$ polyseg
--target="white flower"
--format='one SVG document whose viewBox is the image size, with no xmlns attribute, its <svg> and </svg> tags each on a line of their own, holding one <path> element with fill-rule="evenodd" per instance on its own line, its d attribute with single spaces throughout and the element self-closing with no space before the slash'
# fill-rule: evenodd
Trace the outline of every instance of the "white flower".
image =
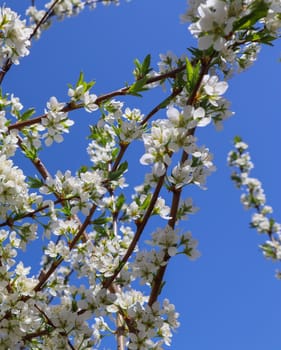
<svg viewBox="0 0 281 350">
<path fill-rule="evenodd" d="M 178 239 L 179 237 L 177 233 L 173 228 L 168 225 L 163 229 L 159 228 L 152 234 L 152 240 L 151 244 L 156 245 L 160 247 L 168 249 L 169 248 L 173 248 L 177 247 Z"/>
<path fill-rule="evenodd" d="M 217 100 L 219 100 L 221 95 L 223 95 L 226 91 L 228 87 L 228 83 L 224 81 L 219 81 L 218 77 L 214 75 L 214 76 L 205 75 L 203 78 L 202 83 L 205 93 L 209 96 L 209 100 L 212 105 L 217 106 L 218 106 Z"/>
<path fill-rule="evenodd" d="M 27 276 L 29 273 L 31 269 L 31 267 L 24 267 L 23 263 L 20 261 L 17 265 L 15 271 L 16 274 L 20 276 Z"/>
<path fill-rule="evenodd" d="M 193 170 L 191 166 L 190 161 L 187 161 L 183 164 L 179 164 L 173 168 L 172 173 L 172 175 L 168 177 L 169 181 L 176 186 L 174 187 L 178 189 L 188 184 L 192 181 L 193 177 Z"/>
<path fill-rule="evenodd" d="M 89 91 L 86 91 L 81 97 L 82 102 L 83 100 L 85 110 L 90 113 L 97 110 L 100 107 L 94 102 L 96 102 L 97 96 L 94 94 L 90 94 Z"/>
<path fill-rule="evenodd" d="M 189 29 L 192 34 L 199 39 L 198 45 L 200 50 L 205 50 L 212 46 L 213 46 L 216 51 L 220 51 L 224 49 L 226 41 L 225 37 L 230 33 L 232 29 L 233 23 L 236 19 L 233 17 L 228 18 L 228 5 L 226 2 L 219 0 L 208 0 L 203 5 L 202 2 L 198 8 L 198 14 L 199 18 L 197 22 L 193 23 L 189 26 Z"/>
<path fill-rule="evenodd" d="M 72 99 L 70 100 L 75 102 L 81 100 L 82 96 L 83 98 L 84 90 L 84 86 L 82 85 L 77 86 L 74 90 L 73 88 L 69 88 L 68 92 L 68 96 Z"/>
<path fill-rule="evenodd" d="M 210 116 L 206 116 L 205 111 L 202 107 L 200 107 L 195 110 L 194 109 L 193 116 L 196 121 L 198 127 L 204 127 L 208 125 L 211 121 L 211 117 Z"/>
<path fill-rule="evenodd" d="M 70 128 L 74 123 L 74 121 L 70 120 L 67 113 L 63 111 L 64 103 L 59 103 L 55 97 L 51 97 L 46 107 L 50 110 L 45 111 L 46 113 L 46 117 L 42 119 L 42 125 L 47 129 L 46 133 L 41 136 L 45 139 L 45 145 L 50 146 L 54 141 L 60 143 L 63 141 L 62 133 L 68 133 Z"/>
</svg>

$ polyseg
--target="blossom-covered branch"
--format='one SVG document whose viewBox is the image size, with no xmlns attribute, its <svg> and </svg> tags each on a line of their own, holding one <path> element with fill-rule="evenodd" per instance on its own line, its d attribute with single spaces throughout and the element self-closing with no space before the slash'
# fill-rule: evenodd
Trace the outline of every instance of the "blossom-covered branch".
<svg viewBox="0 0 281 350">
<path fill-rule="evenodd" d="M 234 141 L 235 150 L 231 151 L 228 156 L 228 162 L 230 166 L 237 169 L 232 173 L 231 177 L 238 188 L 244 192 L 241 196 L 241 201 L 245 209 L 254 209 L 255 213 L 252 215 L 251 224 L 250 222 L 251 227 L 256 229 L 261 234 L 265 234 L 268 236 L 268 240 L 263 244 L 260 247 L 266 257 L 277 261 L 281 261 L 281 225 L 275 221 L 271 214 L 273 213 L 272 207 L 266 204 L 266 197 L 260 181 L 255 178 L 249 176 L 253 166 L 250 155 L 247 151 L 248 146 L 240 137 L 236 137 Z"/>
<path fill-rule="evenodd" d="M 49 99 L 43 114 L 33 117 L 35 111 L 32 107 L 25 110 L 19 98 L 1 90 L 0 101 L 0 268 L 1 281 L 0 348 L 60 349 L 90 349 L 102 347 L 104 336 L 116 336 L 119 349 L 163 349 L 171 344 L 172 332 L 179 327 L 178 314 L 173 305 L 164 296 L 165 273 L 171 260 L 181 253 L 191 259 L 198 258 L 197 241 L 182 221 L 197 211 L 187 189 L 193 186 L 205 189 L 207 178 L 215 169 L 210 150 L 200 144 L 197 129 L 214 124 L 218 130 L 231 114 L 229 103 L 224 97 L 230 76 L 243 70 L 255 61 L 261 44 L 270 44 L 278 38 L 281 25 L 280 2 L 257 0 L 239 2 L 215 0 L 191 1 L 183 18 L 190 22 L 189 30 L 198 41 L 198 48 L 193 48 L 179 57 L 171 53 L 161 54 L 158 66 L 152 67 L 150 54 L 141 61 L 136 58 L 133 72 L 134 80 L 131 84 L 99 96 L 94 91 L 94 82 L 86 82 L 81 72 L 75 84 L 68 89 L 69 102 L 61 102 L 54 96 Z M 63 18 L 77 14 L 86 7 L 95 7 L 97 3 L 110 4 L 119 1 L 77 0 L 54 0 L 47 3 L 44 11 L 31 6 L 27 11 L 31 24 L 5 5 L 0 10 L 0 81 L 7 76 L 10 67 L 29 54 L 32 40 L 51 24 L 52 18 Z M 242 140 L 236 140 L 236 150 L 229 155 L 230 164 L 240 169 L 233 177 L 238 186 L 247 189 L 242 199 L 245 205 L 256 210 L 251 225 L 270 237 L 262 247 L 265 256 L 280 260 L 280 225 L 267 215 L 272 211 L 265 203 L 265 198 L 259 181 L 248 176 L 252 166 Z M 71 134 L 75 122 L 69 118 L 70 112 L 79 109 L 95 114 L 87 136 L 87 163 L 74 171 L 57 171 L 53 174 L 41 159 L 41 152 L 44 147 L 63 142 L 65 134 Z M 146 115 L 139 109 L 115 98 L 148 96 L 153 88 L 166 88 L 162 98 L 157 99 Z M 143 142 L 144 151 L 139 160 L 144 170 L 142 183 L 138 184 L 127 176 L 127 171 L 136 171 L 126 158 L 128 149 L 135 146 L 137 142 Z M 35 239 L 41 259 L 32 271 L 38 271 L 36 276 L 30 276 L 31 266 L 26 266 L 22 257 Z M 17 162 L 19 152 L 23 153 L 26 161 L 31 162 L 37 171 L 37 176 L 26 176 L 27 170 L 20 169 Z M 152 216 L 158 216 L 159 227 L 151 226 Z M 44 246 L 40 244 L 38 237 L 44 238 Z"/>
</svg>

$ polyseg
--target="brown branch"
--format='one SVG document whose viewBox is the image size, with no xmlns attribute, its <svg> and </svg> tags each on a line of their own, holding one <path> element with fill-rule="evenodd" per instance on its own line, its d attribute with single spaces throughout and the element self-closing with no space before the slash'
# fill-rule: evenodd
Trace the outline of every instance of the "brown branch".
<svg viewBox="0 0 281 350">
<path fill-rule="evenodd" d="M 170 254 L 169 256 L 167 249 L 164 254 L 163 261 L 167 263 L 166 264 L 159 267 L 159 268 L 154 278 L 150 295 L 148 303 L 149 306 L 152 306 L 153 304 L 157 299 L 159 294 L 160 294 L 162 286 L 162 282 L 168 265 L 168 261 L 170 260 Z M 171 203 L 170 218 L 167 224 L 173 229 L 174 229 L 176 224 L 177 218 L 177 212 L 179 207 L 180 199 L 182 192 L 182 188 L 178 189 L 174 188 L 173 190 L 172 205 Z M 183 164 L 186 159 L 188 158 L 188 154 L 184 151 L 183 151 L 181 160 L 181 164 Z"/>
<path fill-rule="evenodd" d="M 114 97 L 119 96 L 129 95 L 130 94 L 129 90 L 132 85 L 130 85 L 103 95 L 99 96 L 96 100 L 96 104 L 100 106 L 103 102 Z M 42 119 L 47 118 L 47 113 L 41 115 L 31 119 L 15 123 L 8 126 L 8 131 L 15 129 L 19 130 L 25 127 L 41 123 Z M 184 66 L 177 68 L 173 70 L 154 77 L 152 77 L 147 80 L 147 84 L 149 84 L 163 80 L 164 80 L 170 77 L 173 77 L 185 69 L 185 64 Z M 85 106 L 82 103 L 78 104 L 71 102 L 64 106 L 61 110 L 61 112 L 67 112 L 82 108 Z"/>
<path fill-rule="evenodd" d="M 30 126 L 41 123 L 42 119 L 44 119 L 47 117 L 47 113 L 45 113 L 34 118 L 27 120 L 17 122 L 8 126 L 8 131 L 15 129 L 20 130 L 25 127 Z M 71 102 L 67 104 L 59 111 L 62 112 L 67 112 L 82 108 L 83 107 L 83 103 L 77 104 Z"/>
<path fill-rule="evenodd" d="M 117 344 L 117 350 L 125 350 L 125 346 L 124 331 L 123 318 L 120 313 L 117 313 L 116 319 L 117 318 L 116 322 L 117 328 L 116 332 Z"/>
<path fill-rule="evenodd" d="M 126 151 L 129 146 L 129 144 L 121 144 L 120 146 L 120 150 L 118 154 L 112 167 L 111 172 L 113 172 L 117 170 L 117 168 L 121 161 Z"/>
<path fill-rule="evenodd" d="M 154 278 L 150 295 L 148 305 L 151 306 L 156 302 L 159 295 L 161 291 L 163 279 L 168 265 L 168 262 L 171 258 L 166 249 L 163 261 L 167 264 L 160 266 Z M 196 101 L 196 97 L 201 85 L 203 77 L 208 71 L 211 65 L 212 57 L 210 57 L 206 60 L 203 60 L 202 62 L 200 74 L 196 84 L 186 103 L 188 105 L 193 105 Z M 180 200 L 183 188 L 177 189 L 175 188 L 172 190 L 173 194 L 172 203 L 170 213 L 170 218 L 167 224 L 173 229 L 175 228 Z M 180 164 L 183 164 L 187 160 L 189 155 L 183 150 L 181 159 Z M 194 135 L 196 128 L 194 128 L 187 131 L 187 137 L 193 135 Z"/>
</svg>

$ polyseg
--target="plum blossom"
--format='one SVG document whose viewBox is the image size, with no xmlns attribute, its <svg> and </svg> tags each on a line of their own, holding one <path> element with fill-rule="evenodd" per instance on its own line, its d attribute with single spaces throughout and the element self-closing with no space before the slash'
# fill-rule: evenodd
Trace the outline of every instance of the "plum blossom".
<svg viewBox="0 0 281 350">
<path fill-rule="evenodd" d="M 173 128 L 171 124 L 168 120 L 158 120 L 152 123 L 151 133 L 142 135 L 146 150 L 146 153 L 140 158 L 140 163 L 144 165 L 153 164 L 152 172 L 156 175 L 161 176 L 165 174 L 166 168 L 171 162 L 169 151 L 171 152 L 174 150 L 173 137 Z"/>
<path fill-rule="evenodd" d="M 20 20 L 20 16 L 9 8 L 2 6 L 0 9 L 0 68 L 9 58 L 15 64 L 19 64 L 19 58 L 29 55 L 30 37 L 33 30 L 26 26 L 26 20 Z"/>
<path fill-rule="evenodd" d="M 208 0 L 204 3 L 201 3 L 198 8 L 198 20 L 190 25 L 189 28 L 190 32 L 198 39 L 199 50 L 205 50 L 212 46 L 213 46 L 216 51 L 221 51 L 224 47 L 227 40 L 226 38 L 231 32 L 233 25 L 234 20 L 235 22 L 235 17 L 229 17 L 228 12 L 229 12 L 228 5 L 226 2 L 219 0 Z"/>
<path fill-rule="evenodd" d="M 222 95 L 225 93 L 228 87 L 228 83 L 224 81 L 219 81 L 219 78 L 216 76 L 205 75 L 203 78 L 202 83 L 203 88 L 205 92 L 208 96 L 209 97 L 209 101 L 214 107 L 218 106 L 218 100 L 220 100 Z"/>
<path fill-rule="evenodd" d="M 59 103 L 55 97 L 51 97 L 47 104 L 46 117 L 42 119 L 42 125 L 47 129 L 46 133 L 41 136 L 45 139 L 45 145 L 50 146 L 54 141 L 60 143 L 63 141 L 62 133 L 68 133 L 70 127 L 75 123 L 68 118 L 68 113 L 63 111 L 64 103 Z"/>
</svg>

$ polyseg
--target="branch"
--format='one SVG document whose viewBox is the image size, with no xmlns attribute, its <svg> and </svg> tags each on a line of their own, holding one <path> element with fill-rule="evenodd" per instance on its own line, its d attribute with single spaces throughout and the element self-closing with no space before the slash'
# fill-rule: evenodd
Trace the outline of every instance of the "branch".
<svg viewBox="0 0 281 350">
<path fill-rule="evenodd" d="M 162 282 L 168 265 L 168 261 L 169 261 L 171 257 L 168 253 L 168 250 L 166 250 L 163 260 L 167 264 L 160 266 L 155 276 L 152 284 L 152 288 L 149 299 L 148 305 L 151 306 L 156 302 L 159 295 L 161 291 L 162 286 Z M 203 77 L 208 71 L 210 67 L 211 63 L 213 57 L 209 57 L 208 60 L 202 60 L 201 71 L 196 84 L 186 103 L 188 105 L 193 105 L 195 102 L 197 93 L 200 88 L 202 81 Z M 168 225 L 174 230 L 176 224 L 177 218 L 177 213 L 179 205 L 180 199 L 182 193 L 183 187 L 179 189 L 174 188 L 170 215 L 171 219 L 168 221 Z M 189 155 L 183 150 L 181 159 L 180 164 L 183 164 L 187 160 Z M 192 129 L 187 131 L 187 137 L 195 134 L 196 127 Z"/>
<path fill-rule="evenodd" d="M 121 88 L 100 96 L 96 99 L 96 104 L 100 106 L 103 102 L 112 98 L 118 96 L 130 95 L 129 90 L 132 85 Z M 47 117 L 47 113 L 41 115 L 31 119 L 15 123 L 8 126 L 8 131 L 15 129 L 19 130 L 25 127 L 40 123 L 43 119 Z M 147 85 L 163 80 L 167 79 L 167 78 L 176 76 L 177 74 L 181 72 L 185 69 L 185 65 L 180 67 L 173 70 L 148 79 L 147 81 Z M 77 104 L 70 102 L 66 106 L 62 108 L 61 112 L 67 112 L 82 108 L 85 106 L 81 103 Z"/>
</svg>

